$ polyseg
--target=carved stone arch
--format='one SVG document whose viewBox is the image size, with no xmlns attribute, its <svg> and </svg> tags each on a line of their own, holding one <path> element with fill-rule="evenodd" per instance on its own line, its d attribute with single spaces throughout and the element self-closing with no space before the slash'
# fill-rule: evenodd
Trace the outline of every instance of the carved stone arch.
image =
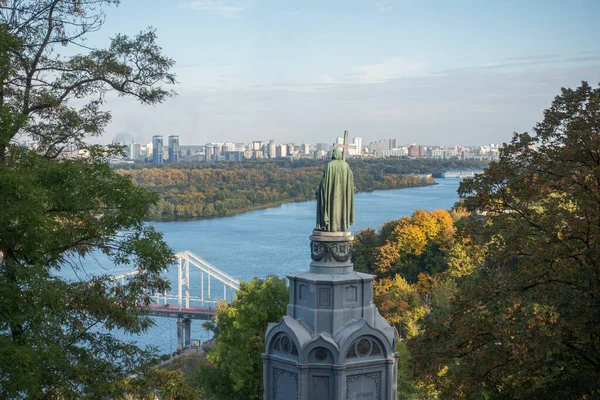
<svg viewBox="0 0 600 400">
<path fill-rule="evenodd" d="M 392 344 L 384 334 L 379 331 L 374 329 L 364 320 L 360 320 L 348 326 L 336 335 L 336 339 L 339 339 L 340 354 L 342 362 L 344 362 L 350 346 L 355 345 L 357 340 L 362 337 L 369 337 L 376 340 L 381 347 L 381 357 L 386 358 L 394 354 L 395 350 L 392 346 Z"/>
<path fill-rule="evenodd" d="M 296 321 L 285 315 L 280 322 L 269 327 L 265 340 L 265 348 L 268 354 L 279 354 L 290 357 L 298 358 L 300 362 L 303 362 L 302 350 L 306 342 L 307 342 L 311 339 L 311 335 Z M 281 340 L 282 335 L 286 335 L 289 339 L 292 345 L 291 349 L 289 353 L 283 352 L 274 353 L 274 348 L 278 340 Z"/>
<path fill-rule="evenodd" d="M 346 352 L 342 355 L 348 362 L 353 361 L 360 361 L 366 358 L 384 358 L 386 357 L 384 345 L 379 339 L 371 335 L 361 335 L 347 346 Z"/>
<path fill-rule="evenodd" d="M 271 346 L 269 349 L 269 354 L 277 354 L 299 358 L 299 352 L 298 347 L 293 338 L 286 332 L 280 332 L 275 335 L 271 341 Z"/>
<path fill-rule="evenodd" d="M 335 364 L 339 364 L 339 348 L 333 339 L 322 335 L 318 336 L 305 345 L 302 352 L 303 354 L 303 359 L 316 362 L 323 362 Z M 324 359 L 321 358 L 323 350 L 327 351 L 327 357 Z M 317 355 L 317 350 L 321 354 Z"/>
</svg>

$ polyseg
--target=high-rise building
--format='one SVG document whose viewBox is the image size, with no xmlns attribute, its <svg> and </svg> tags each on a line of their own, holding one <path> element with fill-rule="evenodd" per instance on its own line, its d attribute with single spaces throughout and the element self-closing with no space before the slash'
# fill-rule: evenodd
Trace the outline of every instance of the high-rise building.
<svg viewBox="0 0 600 400">
<path fill-rule="evenodd" d="M 244 152 L 248 149 L 246 143 L 242 143 L 238 142 L 239 143 L 235 143 L 235 151 L 239 151 Z"/>
<path fill-rule="evenodd" d="M 231 152 L 236 151 L 236 147 L 235 143 L 231 142 L 227 142 L 223 144 L 222 148 L 222 152 Z"/>
<path fill-rule="evenodd" d="M 141 144 L 133 142 L 129 145 L 129 159 L 134 160 L 139 160 L 141 157 Z"/>
<path fill-rule="evenodd" d="M 224 147 L 223 143 L 207 143 L 205 146 L 205 158 L 204 158 L 206 162 L 210 162 L 219 161 L 221 158 L 223 152 L 222 151 L 223 147 Z"/>
<path fill-rule="evenodd" d="M 224 161 L 233 161 L 240 162 L 244 160 L 244 151 L 227 151 L 223 152 Z"/>
<path fill-rule="evenodd" d="M 253 150 L 252 153 L 252 158 L 256 159 L 260 159 L 265 158 L 265 154 L 264 154 L 263 150 Z"/>
<path fill-rule="evenodd" d="M 329 144 L 325 143 L 317 143 L 317 152 L 328 152 L 331 146 Z M 342 141 L 343 143 L 343 138 Z"/>
<path fill-rule="evenodd" d="M 445 158 L 445 151 L 443 148 L 437 147 L 435 148 L 431 148 L 429 151 L 429 157 L 432 158 L 437 159 L 441 159 Z"/>
<path fill-rule="evenodd" d="M 287 149 L 287 145 L 285 144 L 280 144 L 282 145 L 277 145 L 276 149 L 276 153 L 277 157 L 286 157 L 288 154 Z"/>
<path fill-rule="evenodd" d="M 175 163 L 179 161 L 179 136 L 177 135 L 170 135 L 168 138 L 168 162 L 171 163 Z"/>
<path fill-rule="evenodd" d="M 205 157 L 204 160 L 206 162 L 210 162 L 213 152 L 213 148 L 212 144 L 208 143 L 205 145 L 204 152 Z"/>
<path fill-rule="evenodd" d="M 267 146 L 267 153 L 269 158 L 275 158 L 276 156 L 276 145 L 274 141 L 275 140 L 270 140 Z"/>
<path fill-rule="evenodd" d="M 353 139 L 353 141 L 354 149 L 351 149 L 350 154 L 357 155 L 359 155 L 359 157 L 362 153 L 362 138 L 358 137 L 357 137 Z"/>
<path fill-rule="evenodd" d="M 287 146 L 287 156 L 294 156 L 295 154 L 295 143 L 288 143 Z"/>
<path fill-rule="evenodd" d="M 411 144 L 408 148 L 408 157 L 414 158 L 418 158 L 420 155 L 420 154 L 419 150 L 420 146 L 416 144 Z"/>
<path fill-rule="evenodd" d="M 141 158 L 145 160 L 146 161 L 151 161 L 152 159 L 153 151 L 153 147 L 152 141 L 148 141 L 145 146 L 142 146 L 142 151 Z"/>
<path fill-rule="evenodd" d="M 385 140 L 380 140 L 376 142 L 371 142 L 368 147 L 371 151 L 384 150 L 394 149 L 397 148 L 397 143 L 396 139 L 383 139 Z"/>
<path fill-rule="evenodd" d="M 152 139 L 152 162 L 156 164 L 162 164 L 163 162 L 163 136 L 161 135 L 155 135 Z"/>
</svg>

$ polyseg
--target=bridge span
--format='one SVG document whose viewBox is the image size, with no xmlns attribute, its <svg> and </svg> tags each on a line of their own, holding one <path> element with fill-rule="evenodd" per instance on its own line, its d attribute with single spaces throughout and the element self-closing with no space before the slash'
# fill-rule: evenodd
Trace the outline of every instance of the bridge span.
<svg viewBox="0 0 600 400">
<path fill-rule="evenodd" d="M 211 320 L 216 313 L 216 304 L 220 301 L 231 302 L 239 289 L 240 282 L 188 250 L 175 254 L 177 261 L 177 294 L 163 293 L 152 294 L 153 304 L 143 311 L 154 317 L 177 318 L 177 325 L 178 349 L 181 350 L 190 346 L 191 342 L 191 320 Z M 123 285 L 128 278 L 140 272 L 136 269 L 113 277 L 116 286 Z M 194 277 L 190 274 L 191 270 L 199 270 L 199 276 Z M 199 292 L 199 295 L 190 295 L 194 291 Z M 223 291 L 219 291 L 222 285 Z"/>
<path fill-rule="evenodd" d="M 146 311 L 148 315 L 156 317 L 176 318 L 180 319 L 211 320 L 216 313 L 216 308 L 206 308 L 194 307 L 178 309 L 169 305 L 160 305 L 152 304 Z"/>
</svg>

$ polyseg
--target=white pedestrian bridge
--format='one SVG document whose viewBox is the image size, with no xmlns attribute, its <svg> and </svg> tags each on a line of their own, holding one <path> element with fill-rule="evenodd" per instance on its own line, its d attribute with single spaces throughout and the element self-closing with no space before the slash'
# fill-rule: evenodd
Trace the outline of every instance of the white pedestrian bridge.
<svg viewBox="0 0 600 400">
<path fill-rule="evenodd" d="M 145 310 L 150 316 L 159 317 L 176 318 L 178 329 L 178 349 L 189 347 L 191 342 L 191 319 L 211 320 L 216 313 L 216 303 L 220 301 L 231 302 L 239 289 L 240 285 L 239 281 L 209 263 L 189 250 L 186 250 L 175 254 L 177 261 L 177 294 L 165 293 L 156 293 L 152 295 L 153 302 L 149 308 Z M 113 277 L 115 286 L 124 285 L 127 279 L 139 273 L 137 269 Z M 196 291 L 196 295 L 190 294 Z"/>
</svg>

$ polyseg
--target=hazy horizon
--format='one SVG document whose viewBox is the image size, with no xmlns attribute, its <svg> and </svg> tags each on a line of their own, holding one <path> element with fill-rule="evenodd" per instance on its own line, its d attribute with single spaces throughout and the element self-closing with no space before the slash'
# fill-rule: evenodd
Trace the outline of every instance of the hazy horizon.
<svg viewBox="0 0 600 400">
<path fill-rule="evenodd" d="M 166 55 L 176 60 L 177 96 L 156 107 L 139 106 L 134 100 L 109 96 L 104 108 L 112 110 L 113 118 L 100 142 L 124 135 L 136 141 L 149 141 L 152 135 L 179 135 L 181 145 L 221 141 L 244 142 L 255 140 L 303 143 L 331 142 L 347 128 L 351 137 L 362 137 L 365 145 L 374 140 L 393 138 L 400 144 L 473 145 L 508 142 L 514 131 L 530 131 L 562 87 L 576 87 L 584 79 L 595 87 L 600 81 L 600 29 L 595 19 L 600 13 L 600 3 L 594 0 L 513 2 L 462 0 L 367 0 L 282 2 L 254 0 L 132 0 L 107 9 L 106 25 L 89 40 L 90 44 L 106 45 L 115 33 L 134 34 L 150 26 L 157 28 L 158 42 Z"/>
</svg>

